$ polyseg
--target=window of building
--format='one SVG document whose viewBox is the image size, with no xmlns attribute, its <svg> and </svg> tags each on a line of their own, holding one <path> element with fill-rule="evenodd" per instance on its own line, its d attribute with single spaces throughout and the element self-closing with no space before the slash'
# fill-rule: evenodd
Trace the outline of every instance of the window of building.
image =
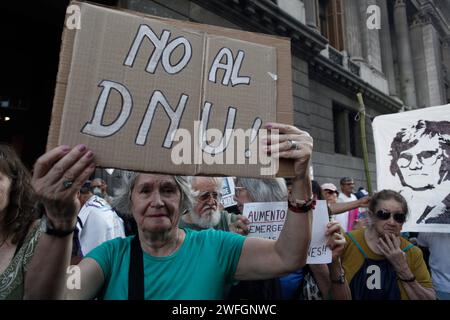
<svg viewBox="0 0 450 320">
<path fill-rule="evenodd" d="M 319 0 L 319 23 L 321 34 L 329 40 L 329 44 L 333 47 L 339 51 L 344 51 L 343 22 L 343 9 L 342 0 Z"/>
<path fill-rule="evenodd" d="M 359 122 L 355 120 L 357 113 L 345 107 L 338 104 L 333 104 L 333 115 L 334 139 L 335 153 L 347 155 L 357 157 L 362 157 L 361 137 L 359 125 Z"/>
</svg>

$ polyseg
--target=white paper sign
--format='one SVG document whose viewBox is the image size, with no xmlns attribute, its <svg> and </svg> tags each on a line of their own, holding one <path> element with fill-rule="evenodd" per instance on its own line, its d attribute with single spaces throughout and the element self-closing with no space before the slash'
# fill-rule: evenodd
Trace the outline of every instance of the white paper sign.
<svg viewBox="0 0 450 320">
<path fill-rule="evenodd" d="M 243 214 L 250 221 L 248 237 L 253 237 L 266 238 L 275 240 L 278 239 L 280 233 L 283 227 L 287 212 L 287 202 L 261 202 L 257 203 L 244 203 Z"/>
<path fill-rule="evenodd" d="M 235 192 L 235 188 L 233 178 L 231 177 L 227 177 L 223 179 L 221 195 L 221 202 L 224 208 L 228 208 L 229 207 L 237 204 L 234 199 Z"/>
<path fill-rule="evenodd" d="M 315 208 L 313 212 L 312 237 L 308 251 L 307 264 L 326 264 L 332 262 L 332 253 L 329 247 L 326 246 L 327 239 L 325 235 L 326 230 L 329 220 L 327 204 L 325 200 L 318 200 Z"/>
<path fill-rule="evenodd" d="M 265 202 L 261 203 L 248 203 L 244 204 L 243 215 L 247 217 L 250 221 L 249 228 L 249 237 L 253 237 L 266 238 L 276 240 L 281 232 L 287 215 L 287 202 Z M 327 240 L 325 236 L 326 228 L 328 221 L 328 211 L 326 201 L 322 200 L 317 202 L 316 208 L 313 212 L 312 237 L 308 251 L 307 264 L 323 264 L 330 263 L 332 258 L 331 251 L 326 245 Z"/>
<path fill-rule="evenodd" d="M 433 107 L 376 117 L 373 122 L 373 129 L 376 154 L 377 174 L 377 190 L 390 189 L 400 192 L 407 200 L 409 207 L 410 215 L 403 227 L 403 231 L 418 232 L 450 232 L 450 104 L 445 106 Z"/>
</svg>

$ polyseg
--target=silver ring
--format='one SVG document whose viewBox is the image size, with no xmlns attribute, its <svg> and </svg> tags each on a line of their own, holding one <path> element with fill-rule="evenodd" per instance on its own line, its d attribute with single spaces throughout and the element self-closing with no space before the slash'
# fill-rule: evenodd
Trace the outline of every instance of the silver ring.
<svg viewBox="0 0 450 320">
<path fill-rule="evenodd" d="M 297 141 L 292 141 L 292 144 L 291 149 L 299 150 L 300 148 L 300 143 Z"/>
<path fill-rule="evenodd" d="M 64 189 L 68 189 L 72 186 L 74 182 L 70 180 L 65 180 L 64 182 L 63 180 L 63 185 Z"/>
<path fill-rule="evenodd" d="M 288 144 L 288 150 L 291 150 L 293 146 L 293 140 L 289 140 L 291 139 L 287 140 Z"/>
</svg>

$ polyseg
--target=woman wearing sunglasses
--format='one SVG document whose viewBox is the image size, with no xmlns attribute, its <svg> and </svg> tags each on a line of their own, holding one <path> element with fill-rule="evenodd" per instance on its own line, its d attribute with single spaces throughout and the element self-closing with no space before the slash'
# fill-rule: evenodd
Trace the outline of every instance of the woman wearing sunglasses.
<svg viewBox="0 0 450 320">
<path fill-rule="evenodd" d="M 416 247 L 400 236 L 400 232 L 407 217 L 408 205 L 403 196 L 393 190 L 382 190 L 372 197 L 369 207 L 369 225 L 364 229 L 356 230 L 346 234 L 347 245 L 341 257 L 343 268 L 345 273 L 337 279 L 330 279 L 334 283 L 343 283 L 348 282 L 354 300 L 401 300 L 411 299 L 416 300 L 435 299 L 435 293 L 432 287 L 432 282 L 420 249 Z"/>
</svg>

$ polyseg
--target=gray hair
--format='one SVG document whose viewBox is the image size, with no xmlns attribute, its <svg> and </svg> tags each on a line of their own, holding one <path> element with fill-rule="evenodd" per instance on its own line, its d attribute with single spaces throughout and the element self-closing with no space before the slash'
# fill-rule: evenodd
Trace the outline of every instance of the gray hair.
<svg viewBox="0 0 450 320">
<path fill-rule="evenodd" d="M 118 193 L 118 196 L 114 198 L 113 207 L 118 211 L 123 214 L 132 214 L 131 209 L 131 194 L 136 182 L 137 178 L 141 173 L 137 172 L 127 171 L 122 171 L 122 180 L 121 187 Z M 187 211 L 190 211 L 192 208 L 192 197 L 189 184 L 187 181 L 186 177 L 180 176 L 171 175 L 174 179 L 176 183 L 179 188 L 181 197 L 179 207 L 180 205 L 180 215 Z"/>
<path fill-rule="evenodd" d="M 286 184 L 285 179 L 281 178 L 254 179 L 252 178 L 239 178 L 239 176 L 236 180 L 236 184 L 242 185 L 248 192 L 252 201 L 255 202 L 272 202 L 287 201 L 288 197 L 288 192 Z"/>
<path fill-rule="evenodd" d="M 204 178 L 213 180 L 216 185 L 217 185 L 217 189 L 222 190 L 223 180 L 223 178 L 219 177 L 211 177 L 193 176 L 187 176 L 186 178 L 192 188 L 192 184 L 196 181 L 195 180 L 199 178 Z"/>
</svg>

